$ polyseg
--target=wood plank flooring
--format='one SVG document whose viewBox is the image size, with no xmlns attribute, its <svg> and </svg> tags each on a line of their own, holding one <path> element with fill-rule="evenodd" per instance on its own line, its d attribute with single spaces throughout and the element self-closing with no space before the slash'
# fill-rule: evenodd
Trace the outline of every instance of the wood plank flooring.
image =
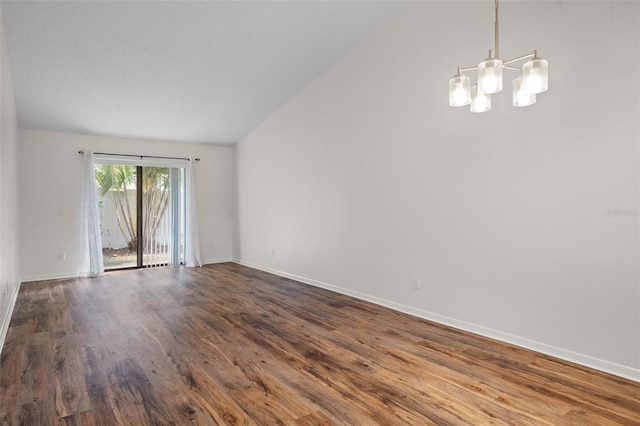
<svg viewBox="0 0 640 426">
<path fill-rule="evenodd" d="M 237 425 L 403 425 L 474 425 L 497 424 L 522 425 L 640 425 L 640 384 L 502 343 L 445 327 L 368 303 L 231 263 L 195 268 L 166 268 L 113 272 L 96 279 L 75 279 L 24 284 L 20 291 L 0 361 L 0 425 Z"/>
</svg>

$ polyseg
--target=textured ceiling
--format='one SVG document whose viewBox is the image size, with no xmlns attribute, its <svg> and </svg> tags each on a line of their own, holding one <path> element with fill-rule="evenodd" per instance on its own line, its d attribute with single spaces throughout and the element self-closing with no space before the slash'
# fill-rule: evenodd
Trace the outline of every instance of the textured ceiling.
<svg viewBox="0 0 640 426">
<path fill-rule="evenodd" d="M 399 2 L 360 1 L 254 2 L 116 2 L 3 2 L 1 6 L 17 105 L 19 127 L 33 129 L 150 139 L 226 144 L 238 141 L 358 43 L 375 27 L 391 17 L 400 6 Z"/>
</svg>

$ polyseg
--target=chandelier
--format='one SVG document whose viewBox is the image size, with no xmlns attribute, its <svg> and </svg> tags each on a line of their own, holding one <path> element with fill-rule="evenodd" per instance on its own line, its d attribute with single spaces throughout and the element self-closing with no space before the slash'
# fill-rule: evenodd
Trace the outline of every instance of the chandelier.
<svg viewBox="0 0 640 426">
<path fill-rule="evenodd" d="M 458 68 L 457 74 L 449 81 L 449 106 L 463 106 L 470 105 L 471 112 L 485 112 L 491 110 L 491 94 L 500 92 L 503 86 L 502 79 L 502 70 L 520 71 L 520 75 L 513 80 L 513 89 L 512 98 L 513 106 L 519 107 L 533 105 L 536 101 L 536 94 L 546 91 L 548 87 L 548 62 L 538 57 L 536 49 L 532 53 L 507 60 L 501 60 L 499 54 L 499 22 L 498 18 L 499 2 L 495 0 L 495 42 L 494 51 L 489 50 L 488 58 L 481 62 L 478 66 L 472 67 Z M 465 72 L 478 70 L 477 85 L 471 86 L 470 79 Z M 521 67 L 514 66 L 517 62 L 525 61 Z"/>
</svg>

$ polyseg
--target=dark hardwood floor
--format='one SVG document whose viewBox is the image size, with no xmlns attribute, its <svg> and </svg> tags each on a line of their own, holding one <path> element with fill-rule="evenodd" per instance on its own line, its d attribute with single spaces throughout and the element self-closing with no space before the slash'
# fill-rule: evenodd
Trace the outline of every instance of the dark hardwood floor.
<svg viewBox="0 0 640 426">
<path fill-rule="evenodd" d="M 640 384 L 399 313 L 365 302 L 234 264 L 221 264 L 198 268 L 163 268 L 109 273 L 97 279 L 75 279 L 24 284 L 20 292 L 0 362 L 0 425 L 95 425 L 200 424 L 389 425 L 408 424 L 604 425 L 609 424 L 640 425 Z"/>
</svg>

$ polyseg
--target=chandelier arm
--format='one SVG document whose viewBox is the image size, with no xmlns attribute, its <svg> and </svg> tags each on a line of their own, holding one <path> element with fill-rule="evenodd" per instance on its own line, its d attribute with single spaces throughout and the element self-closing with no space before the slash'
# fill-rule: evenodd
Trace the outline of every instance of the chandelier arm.
<svg viewBox="0 0 640 426">
<path fill-rule="evenodd" d="M 508 66 L 509 64 L 520 61 L 534 58 L 536 55 L 535 50 L 534 52 L 511 59 L 503 61 L 504 68 L 512 70 L 521 70 L 521 67 L 514 67 Z M 474 71 L 478 70 L 478 65 L 473 67 L 458 67 L 458 71 L 461 72 Z"/>
<path fill-rule="evenodd" d="M 508 64 L 519 61 L 533 58 L 535 55 L 535 50 L 534 52 L 515 58 L 503 61 L 503 64 L 507 65 Z"/>
<path fill-rule="evenodd" d="M 506 65 L 502 68 L 515 71 L 522 71 L 522 67 L 517 67 Z"/>
<path fill-rule="evenodd" d="M 473 66 L 475 67 L 468 67 L 460 68 L 459 66 L 459 72 L 475 71 L 478 70 L 478 66 Z"/>
</svg>

